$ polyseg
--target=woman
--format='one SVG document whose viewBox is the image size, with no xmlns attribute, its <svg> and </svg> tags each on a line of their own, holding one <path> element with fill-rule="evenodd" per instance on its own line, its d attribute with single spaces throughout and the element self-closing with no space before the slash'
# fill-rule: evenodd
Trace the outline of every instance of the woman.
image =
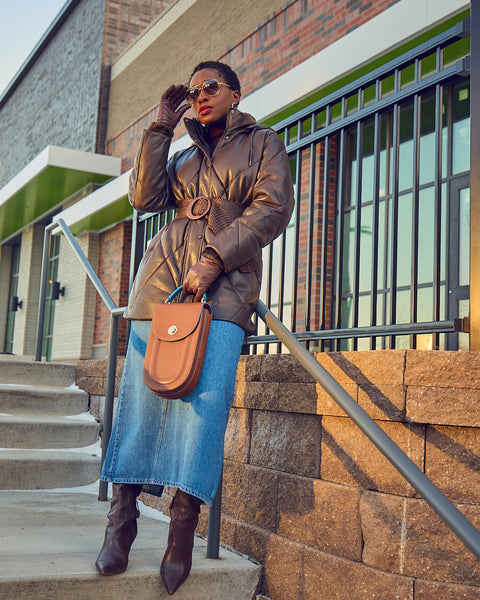
<svg viewBox="0 0 480 600">
<path fill-rule="evenodd" d="M 189 86 L 170 86 L 161 98 L 157 121 L 144 132 L 130 180 L 129 200 L 137 211 L 159 212 L 176 208 L 176 218 L 158 233 L 145 252 L 131 292 L 125 316 L 132 324 L 116 416 L 101 476 L 103 480 L 113 482 L 113 496 L 104 544 L 96 563 L 100 574 L 122 573 L 127 567 L 129 551 L 137 532 L 137 497 L 145 484 L 175 487 L 177 491 L 170 507 L 171 517 L 167 549 L 161 565 L 161 575 L 169 594 L 173 594 L 188 576 L 191 566 L 194 533 L 201 503 L 212 504 L 218 485 L 222 467 L 225 431 L 234 391 L 236 369 L 245 332 L 252 332 L 251 317 L 258 301 L 261 279 L 261 253 L 263 248 L 285 230 L 293 208 L 293 191 L 288 160 L 282 141 L 272 129 L 260 126 L 251 116 L 236 109 L 242 94 L 238 77 L 229 66 L 219 62 L 209 61 L 198 64 L 192 73 Z M 181 400 L 165 400 L 152 394 L 143 383 L 143 363 L 154 307 L 181 285 L 192 301 L 199 301 L 205 291 L 213 311 L 213 319 L 201 377 L 196 390 Z M 194 145 L 167 158 L 173 131 L 190 106 L 196 118 L 183 120 Z"/>
</svg>

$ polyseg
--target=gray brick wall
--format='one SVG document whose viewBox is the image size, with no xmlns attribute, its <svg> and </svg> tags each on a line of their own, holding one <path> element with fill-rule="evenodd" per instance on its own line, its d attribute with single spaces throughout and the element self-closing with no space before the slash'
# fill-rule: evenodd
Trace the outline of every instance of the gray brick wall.
<svg viewBox="0 0 480 600">
<path fill-rule="evenodd" d="M 99 104 L 105 0 L 83 0 L 77 6 L 38 58 L 19 85 L 0 109 L 0 189 L 49 144 L 85 151 L 95 151 Z"/>
</svg>

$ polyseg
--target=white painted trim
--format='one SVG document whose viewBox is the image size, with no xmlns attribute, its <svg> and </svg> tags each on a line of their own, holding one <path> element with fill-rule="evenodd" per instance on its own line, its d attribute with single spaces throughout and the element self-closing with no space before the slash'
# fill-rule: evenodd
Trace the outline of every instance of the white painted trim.
<svg viewBox="0 0 480 600">
<path fill-rule="evenodd" d="M 260 121 L 317 90 L 395 47 L 418 35 L 423 31 L 469 7 L 469 2 L 465 0 L 402 0 L 352 32 L 258 90 L 241 100 L 240 110 L 253 114 Z M 69 224 L 73 224 L 99 209 L 125 196 L 128 191 L 128 179 L 123 174 L 120 178 L 118 190 L 111 182 L 71 207 L 72 213 L 63 212 L 61 216 L 67 213 Z M 191 142 L 189 137 L 186 135 L 171 144 L 170 154 L 189 146 Z M 181 0 L 173 6 L 185 10 L 196 0 Z M 152 36 L 159 35 L 156 25 L 160 25 L 161 19 L 147 33 Z M 125 66 L 129 62 L 130 50 L 124 54 Z M 144 49 L 149 38 L 144 41 Z M 93 201 L 89 201 L 90 196 L 94 196 Z M 104 190 L 105 194 L 100 194 Z"/>
<path fill-rule="evenodd" d="M 194 5 L 197 0 L 178 0 L 163 14 L 126 50 L 121 54 L 117 60 L 113 63 L 111 71 L 111 79 L 113 80 L 153 43 L 179 18 L 189 9 Z"/>
<path fill-rule="evenodd" d="M 56 221 L 61 217 L 69 227 L 105 208 L 123 198 L 128 194 L 128 183 L 131 169 L 113 180 L 107 183 L 76 203 L 72 205 L 54 217 L 52 222 Z M 59 232 L 59 229 L 53 229 L 52 234 Z"/>
<path fill-rule="evenodd" d="M 248 96 L 240 104 L 240 110 L 253 114 L 257 120 L 263 120 L 284 108 L 378 57 L 421 33 L 425 30 L 468 8 L 471 3 L 465 0 L 402 0 L 385 11 L 279 77 Z"/>
<path fill-rule="evenodd" d="M 4 204 L 14 195 L 50 166 L 105 175 L 113 177 L 118 176 L 121 171 L 121 158 L 63 148 L 55 146 L 48 146 L 40 153 L 0 190 L 0 205 Z"/>
</svg>

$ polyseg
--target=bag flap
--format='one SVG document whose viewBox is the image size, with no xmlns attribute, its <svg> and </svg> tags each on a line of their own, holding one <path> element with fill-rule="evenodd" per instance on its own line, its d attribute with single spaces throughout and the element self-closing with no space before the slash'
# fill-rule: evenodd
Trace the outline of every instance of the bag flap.
<svg viewBox="0 0 480 600">
<path fill-rule="evenodd" d="M 166 341 L 178 341 L 184 339 L 195 330 L 200 320 L 203 311 L 208 311 L 211 315 L 211 306 L 207 303 L 197 302 L 195 303 L 182 303 L 160 304 L 155 307 L 152 323 L 152 332 L 158 339 Z"/>
</svg>

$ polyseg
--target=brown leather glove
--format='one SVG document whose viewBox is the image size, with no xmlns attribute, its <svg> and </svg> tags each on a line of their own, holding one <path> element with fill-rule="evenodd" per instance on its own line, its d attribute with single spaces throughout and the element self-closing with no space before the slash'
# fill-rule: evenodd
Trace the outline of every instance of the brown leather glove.
<svg viewBox="0 0 480 600">
<path fill-rule="evenodd" d="M 171 85 L 163 94 L 160 101 L 157 120 L 148 128 L 153 131 L 164 131 L 173 132 L 173 131 L 186 111 L 191 107 L 187 104 L 180 106 L 185 99 L 186 86 L 182 85 Z"/>
<path fill-rule="evenodd" d="M 198 302 L 201 301 L 203 295 L 208 289 L 211 284 L 216 280 L 223 270 L 221 266 L 208 258 L 204 256 L 193 266 L 192 266 L 188 272 L 183 285 L 183 293 L 188 294 L 195 294 L 194 302 Z"/>
</svg>

